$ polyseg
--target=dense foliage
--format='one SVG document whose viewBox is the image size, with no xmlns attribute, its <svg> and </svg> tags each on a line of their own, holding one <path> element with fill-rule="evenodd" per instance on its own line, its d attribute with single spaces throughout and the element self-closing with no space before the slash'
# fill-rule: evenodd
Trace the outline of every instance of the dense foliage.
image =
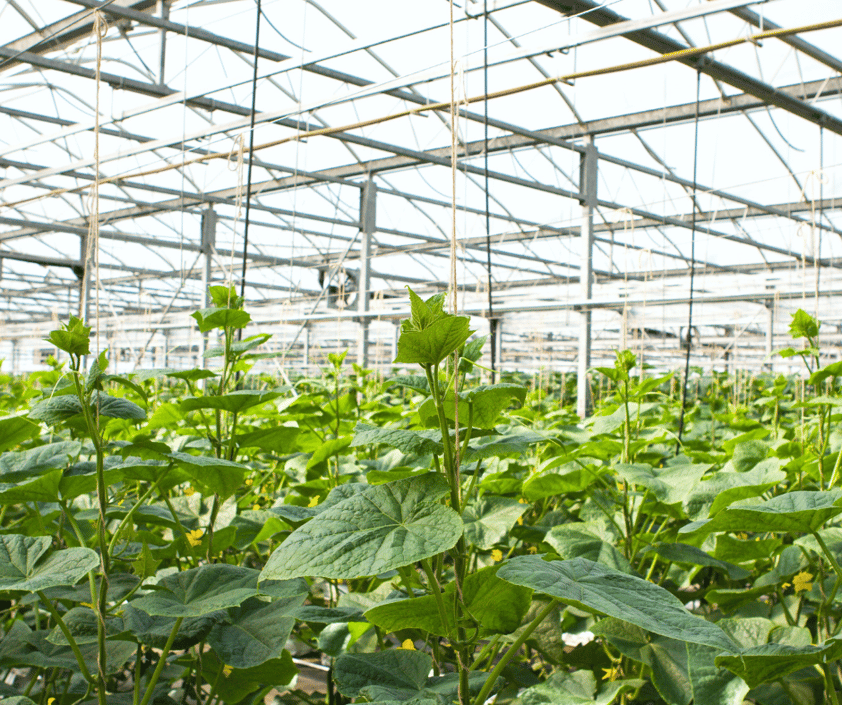
<svg viewBox="0 0 842 705">
<path fill-rule="evenodd" d="M 366 702 L 420 705 L 501 703 L 727 705 L 838 702 L 842 648 L 842 525 L 839 363 L 820 366 L 819 323 L 800 310 L 791 325 L 795 345 L 781 354 L 804 359 L 805 378 L 695 376 L 679 438 L 680 394 L 675 378 L 637 375 L 634 355 L 619 351 L 614 368 L 601 369 L 596 412 L 582 423 L 568 405 L 571 381 L 555 377 L 481 384 L 482 339 L 474 338 L 467 318 L 447 313 L 443 294 L 424 301 L 410 291 L 412 315 L 402 326 L 396 363 L 415 372 L 384 380 L 331 354 L 322 375 L 281 386 L 267 376 L 248 373 L 268 335 L 241 336 L 251 318 L 233 289 L 212 287 L 213 306 L 193 314 L 200 330 L 214 339 L 206 354 L 212 369 L 145 371 L 123 376 L 108 375 L 107 354 L 91 352 L 90 329 L 74 318 L 48 338 L 70 360 L 24 380 L 3 379 L 0 427 L 0 696 L 8 703 L 70 704 L 259 703 L 269 696 L 291 704 Z M 308 661 L 328 668 L 322 694 L 297 687 L 297 670 Z"/>
</svg>

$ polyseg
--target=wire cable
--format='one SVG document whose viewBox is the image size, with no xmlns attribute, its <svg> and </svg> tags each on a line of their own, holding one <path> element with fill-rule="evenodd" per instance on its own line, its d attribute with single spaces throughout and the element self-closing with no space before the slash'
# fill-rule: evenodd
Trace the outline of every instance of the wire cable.
<svg viewBox="0 0 842 705">
<path fill-rule="evenodd" d="M 698 146 L 700 89 L 701 71 L 697 67 L 696 101 L 694 123 L 694 145 L 692 194 L 691 205 L 692 209 L 691 222 L 691 244 L 688 313 L 686 352 L 681 407 L 678 426 L 676 449 L 676 456 L 679 452 L 684 425 L 692 347 L 692 321 L 694 297 L 695 262 L 697 194 Z"/>
</svg>

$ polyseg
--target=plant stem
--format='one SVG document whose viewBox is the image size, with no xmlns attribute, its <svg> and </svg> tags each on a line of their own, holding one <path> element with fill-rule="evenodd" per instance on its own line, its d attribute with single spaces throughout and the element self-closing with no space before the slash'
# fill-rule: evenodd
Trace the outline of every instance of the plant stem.
<svg viewBox="0 0 842 705">
<path fill-rule="evenodd" d="M 450 639 L 452 636 L 446 608 L 441 590 L 429 559 L 426 559 L 420 562 L 427 578 L 428 584 L 436 602 L 439 616 L 442 621 L 442 626 Z"/>
<path fill-rule="evenodd" d="M 539 613 L 503 655 L 489 675 L 480 692 L 474 700 L 472 705 L 483 705 L 500 674 L 519 650 L 520 648 L 543 621 L 552 611 L 556 606 L 557 600 L 551 599 L 547 606 L 542 609 Z"/>
<path fill-rule="evenodd" d="M 183 621 L 184 617 L 178 617 L 172 631 L 162 651 L 157 665 L 146 687 L 146 692 L 140 705 L 148 705 L 151 699 L 157 682 L 165 665 L 168 656 Z"/>
<path fill-rule="evenodd" d="M 80 672 L 85 679 L 90 683 L 95 681 L 88 669 L 78 645 L 69 630 L 67 626 L 52 603 L 42 591 L 37 591 L 37 594 L 49 612 L 67 640 L 79 666 Z"/>
</svg>

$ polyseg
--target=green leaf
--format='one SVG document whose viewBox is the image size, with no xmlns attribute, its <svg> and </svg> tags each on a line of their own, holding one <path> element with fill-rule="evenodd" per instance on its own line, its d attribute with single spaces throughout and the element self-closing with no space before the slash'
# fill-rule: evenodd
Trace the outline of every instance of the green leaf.
<svg viewBox="0 0 842 705">
<path fill-rule="evenodd" d="M 201 309 L 190 315 L 198 322 L 199 330 L 203 333 L 208 332 L 216 328 L 234 328 L 236 329 L 245 328 L 251 320 L 250 314 L 241 309 L 235 309 L 211 307 L 206 309 Z"/>
<path fill-rule="evenodd" d="M 87 644 L 96 643 L 98 639 L 98 617 L 92 608 L 76 606 L 67 611 L 63 618 L 64 622 L 77 644 Z M 122 618 L 107 616 L 105 621 L 106 633 L 109 637 L 124 631 Z M 61 646 L 70 645 L 62 630 L 57 625 L 46 638 L 49 643 Z"/>
<path fill-rule="evenodd" d="M 624 620 L 655 633 L 682 641 L 711 645 L 726 651 L 734 651 L 735 645 L 718 626 L 690 613 L 679 600 L 666 590 L 643 579 L 614 570 L 600 564 L 580 558 L 570 560 L 547 562 L 538 556 L 517 556 L 501 567 L 498 577 L 548 595 L 579 608 L 598 612 Z"/>
<path fill-rule="evenodd" d="M 715 558 L 701 549 L 691 545 L 680 543 L 664 543 L 652 546 L 648 549 L 665 560 L 680 563 L 688 563 L 692 565 L 714 567 L 726 571 L 732 580 L 743 580 L 749 577 L 752 573 L 735 565 Z"/>
<path fill-rule="evenodd" d="M 447 482 L 439 474 L 429 474 L 366 488 L 326 509 L 312 520 L 295 530 L 271 556 L 261 575 L 261 580 L 290 578 L 316 575 L 331 578 L 347 579 L 375 575 L 430 557 L 453 547 L 462 534 L 462 521 L 453 510 L 440 504 L 438 500 L 449 492 Z"/>
<path fill-rule="evenodd" d="M 471 503 L 463 512 L 464 532 L 465 538 L 469 543 L 483 550 L 488 550 L 505 538 L 508 532 L 515 523 L 530 507 L 514 499 L 494 496 L 484 496 Z"/>
<path fill-rule="evenodd" d="M 630 690 L 637 690 L 644 682 L 639 680 L 625 680 L 603 683 L 602 689 L 598 692 L 596 678 L 591 670 L 579 670 L 572 672 L 563 671 L 554 673 L 545 681 L 523 690 L 515 701 L 513 705 L 610 705 L 623 693 Z"/>
<path fill-rule="evenodd" d="M 470 320 L 467 316 L 449 316 L 438 319 L 422 330 L 402 330 L 398 343 L 398 354 L 394 361 L 396 363 L 417 363 L 423 365 L 434 365 L 439 363 L 451 353 L 460 348 L 474 331 L 469 330 Z"/>
<path fill-rule="evenodd" d="M 613 546 L 613 537 L 602 535 L 592 522 L 573 522 L 552 527 L 544 539 L 558 554 L 562 559 L 571 559 L 581 557 L 607 566 L 624 573 L 631 573 L 632 569 L 627 559 Z"/>
<path fill-rule="evenodd" d="M 328 440 L 321 444 L 319 448 L 313 453 L 307 464 L 307 470 L 319 464 L 326 461 L 333 456 L 340 453 L 351 445 L 351 439 L 347 437 L 341 437 Z"/>
<path fill-rule="evenodd" d="M 792 321 L 790 324 L 790 332 L 793 338 L 815 338 L 819 333 L 820 323 L 809 314 L 799 308 L 792 316 Z"/>
<path fill-rule="evenodd" d="M 195 456 L 181 452 L 172 452 L 168 456 L 189 474 L 197 485 L 206 495 L 219 494 L 221 500 L 227 499 L 243 485 L 245 474 L 248 468 L 238 463 L 226 460 L 204 456 Z"/>
<path fill-rule="evenodd" d="M 135 608 L 154 616 L 181 617 L 197 617 L 207 615 L 218 610 L 238 606 L 246 600 L 258 594 L 257 585 L 258 571 L 251 569 L 222 563 L 205 565 L 192 569 L 168 575 L 161 579 L 152 593 L 134 600 L 130 604 Z"/>
<path fill-rule="evenodd" d="M 48 472 L 28 482 L 23 482 L 16 484 L 0 483 L 0 504 L 15 504 L 27 502 L 52 502 L 57 501 L 60 483 L 63 470 L 56 469 Z"/>
<path fill-rule="evenodd" d="M 122 615 L 124 626 L 139 642 L 157 649 L 163 649 L 175 626 L 176 617 L 152 616 L 143 611 L 136 609 L 130 603 L 123 606 Z M 195 617 L 184 618 L 172 647 L 178 650 L 187 649 L 205 640 L 213 626 L 228 617 L 228 613 L 224 610 L 217 610 L 206 615 Z"/>
<path fill-rule="evenodd" d="M 764 644 L 742 650 L 738 654 L 717 656 L 715 662 L 716 667 L 725 668 L 741 677 L 751 689 L 767 681 L 778 680 L 789 674 L 812 665 L 830 663 L 842 657 L 842 640 L 833 639 L 820 646 L 796 646 L 774 643 Z"/>
<path fill-rule="evenodd" d="M 440 431 L 412 431 L 403 429 L 383 428 L 359 422 L 355 428 L 355 434 L 350 446 L 355 447 L 382 444 L 391 446 L 406 454 L 422 455 L 431 454 L 441 455 L 443 451 Z"/>
<path fill-rule="evenodd" d="M 71 316 L 68 324 L 63 324 L 61 329 L 51 331 L 45 340 L 60 349 L 70 354 L 79 356 L 90 354 L 89 342 L 90 343 L 91 326 L 85 326 L 83 321 L 75 316 Z"/>
<path fill-rule="evenodd" d="M 592 629 L 593 633 L 606 639 L 625 656 L 647 665 L 651 668 L 651 677 L 652 683 L 666 703 L 673 705 L 687 705 L 693 697 L 690 679 L 688 673 L 686 643 L 677 640 L 657 635 L 651 635 L 644 629 L 615 618 L 608 618 L 597 623 Z"/>
<path fill-rule="evenodd" d="M 532 591 L 495 577 L 500 566 L 489 566 L 467 576 L 463 584 L 463 598 L 467 610 L 482 628 L 491 632 L 508 634 L 519 628 L 530 605 Z M 365 615 L 368 620 L 388 632 L 394 632 L 408 628 L 415 628 L 445 637 L 454 631 L 455 626 L 451 619 L 448 625 L 442 623 L 434 596 L 424 596 L 383 602 L 366 611 Z M 448 583 L 443 592 L 447 615 L 455 614 L 456 588 L 455 583 Z"/>
<path fill-rule="evenodd" d="M 337 689 L 344 696 L 350 698 L 358 697 L 362 689 L 374 685 L 392 690 L 399 694 L 416 695 L 425 687 L 432 664 L 432 657 L 425 652 L 399 649 L 394 649 L 370 654 L 343 654 L 336 659 L 333 673 Z"/>
<path fill-rule="evenodd" d="M 493 385 L 484 385 L 472 388 L 459 394 L 459 419 L 461 428 L 467 426 L 470 417 L 470 407 L 473 407 L 472 423 L 475 428 L 492 429 L 499 420 L 500 413 L 514 402 L 522 404 L 525 399 L 527 391 L 524 386 L 508 383 L 500 383 Z M 427 426 L 438 427 L 438 414 L 433 399 L 428 399 L 417 411 L 423 423 Z M 442 402 L 446 418 L 455 421 L 455 403 L 452 390 L 449 390 Z"/>
<path fill-rule="evenodd" d="M 402 375 L 387 381 L 386 385 L 393 386 L 399 386 L 411 389 L 425 395 L 431 394 L 428 379 L 423 375 Z"/>
<path fill-rule="evenodd" d="M 462 462 L 468 463 L 483 459 L 495 457 L 512 457 L 524 455 L 530 446 L 538 443 L 542 443 L 548 440 L 543 434 L 532 431 L 521 430 L 517 432 L 504 435 L 494 435 L 471 439 L 468 449 L 461 458 Z"/>
<path fill-rule="evenodd" d="M 63 441 L 39 446 L 30 450 L 15 452 L 7 452 L 0 456 L 0 480 L 7 482 L 13 482 L 39 476 L 50 470 L 66 467 L 70 459 L 78 456 L 81 450 L 81 443 L 77 441 Z"/>
<path fill-rule="evenodd" d="M 38 420 L 42 421 L 48 425 L 53 426 L 64 422 L 77 415 L 82 413 L 83 409 L 82 404 L 75 395 L 69 394 L 66 395 L 54 396 L 40 401 L 33 405 L 29 413 L 29 417 Z"/>
<path fill-rule="evenodd" d="M 778 459 L 768 459 L 761 462 L 747 472 L 732 472 L 720 471 L 699 482 L 690 492 L 683 502 L 683 506 L 690 519 L 696 519 L 716 515 L 724 508 L 740 500 L 761 495 L 776 484 L 785 480 L 787 475 L 780 469 Z"/>
<path fill-rule="evenodd" d="M 165 377 L 169 377 L 189 381 L 197 381 L 218 376 L 218 373 L 211 370 L 200 368 L 196 368 L 185 370 L 174 368 L 156 368 L 158 369 L 140 370 L 135 373 L 140 381 Z"/>
<path fill-rule="evenodd" d="M 235 436 L 235 441 L 240 448 L 254 447 L 267 451 L 282 454 L 290 454 L 297 450 L 296 441 L 300 431 L 298 427 L 282 426 L 276 426 L 267 428 Z"/>
<path fill-rule="evenodd" d="M 614 469 L 622 479 L 630 484 L 640 485 L 651 490 L 656 499 L 666 504 L 674 504 L 682 501 L 699 482 L 702 476 L 712 466 L 701 464 L 685 464 L 669 465 L 662 468 L 656 468 L 646 464 L 617 464 Z"/>
<path fill-rule="evenodd" d="M 121 419 L 144 420 L 146 417 L 146 412 L 138 405 L 126 399 L 113 397 L 103 393 L 98 392 L 94 398 L 93 408 L 102 416 Z"/>
<path fill-rule="evenodd" d="M 581 464 L 573 462 L 564 463 L 563 459 L 555 458 L 545 468 L 525 481 L 522 490 L 523 496 L 530 501 L 534 502 L 548 497 L 583 491 L 598 478 L 597 471 L 588 466 L 583 468 Z"/>
<path fill-rule="evenodd" d="M 282 656 L 286 642 L 295 624 L 294 610 L 304 602 L 306 593 L 295 599 L 278 600 L 268 603 L 255 599 L 250 599 L 238 607 L 230 610 L 230 617 L 225 623 L 217 624 L 208 636 L 207 641 L 224 663 L 236 668 L 250 668 Z"/>
<path fill-rule="evenodd" d="M 203 670 L 207 675 L 208 679 L 217 684 L 217 691 L 222 701 L 231 704 L 250 703 L 249 696 L 253 698 L 268 686 L 274 686 L 279 690 L 287 690 L 298 672 L 289 652 L 284 651 L 280 658 L 271 659 L 257 666 L 245 669 L 234 668 L 230 673 L 224 669 L 221 676 L 217 675 L 224 666 L 211 652 L 202 662 Z"/>
<path fill-rule="evenodd" d="M 190 411 L 200 409 L 219 409 L 234 413 L 240 413 L 255 406 L 260 405 L 280 397 L 282 393 L 275 391 L 237 390 L 218 396 L 213 395 L 196 397 L 188 397 L 182 400 L 179 406 L 182 411 Z"/>
<path fill-rule="evenodd" d="M 679 529 L 680 533 L 727 531 L 764 533 L 773 532 L 810 533 L 818 529 L 830 519 L 842 513 L 842 490 L 835 489 L 822 492 L 816 491 L 794 491 L 774 497 L 767 501 L 758 503 L 754 499 L 734 504 L 722 510 L 710 520 L 685 525 Z"/>
<path fill-rule="evenodd" d="M 813 373 L 809 379 L 809 384 L 814 385 L 818 385 L 828 378 L 832 377 L 834 378 L 842 376 L 842 361 L 837 361 L 839 362 L 831 363 Z"/>
<path fill-rule="evenodd" d="M 13 415 L 0 418 L 0 451 L 5 451 L 18 445 L 24 441 L 39 435 L 40 431 L 40 427 L 31 421 L 24 415 Z"/>
<path fill-rule="evenodd" d="M 271 334 L 264 333 L 251 336 L 240 341 L 236 341 L 232 342 L 229 349 L 235 356 L 258 347 L 271 338 Z M 224 346 L 211 346 L 202 354 L 205 359 L 224 356 L 225 352 Z M 268 355 L 261 355 L 260 357 L 275 356 L 271 353 Z"/>
<path fill-rule="evenodd" d="M 0 535 L 0 590 L 33 592 L 59 586 L 72 586 L 87 573 L 99 566 L 99 558 L 92 549 L 77 547 L 55 551 L 41 560 L 51 543 L 50 537 L 31 537 L 14 534 Z"/>
</svg>

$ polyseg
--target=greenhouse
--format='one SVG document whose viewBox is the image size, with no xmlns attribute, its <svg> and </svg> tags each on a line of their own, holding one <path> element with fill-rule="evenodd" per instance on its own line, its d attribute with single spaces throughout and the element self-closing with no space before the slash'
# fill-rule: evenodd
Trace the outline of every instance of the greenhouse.
<svg viewBox="0 0 842 705">
<path fill-rule="evenodd" d="M 31 703 L 377 705 L 613 705 L 839 705 L 842 694 L 842 353 L 842 14 L 838 0 L 433 0 L 413 5 L 375 0 L 0 0 L 0 702 Z"/>
</svg>

